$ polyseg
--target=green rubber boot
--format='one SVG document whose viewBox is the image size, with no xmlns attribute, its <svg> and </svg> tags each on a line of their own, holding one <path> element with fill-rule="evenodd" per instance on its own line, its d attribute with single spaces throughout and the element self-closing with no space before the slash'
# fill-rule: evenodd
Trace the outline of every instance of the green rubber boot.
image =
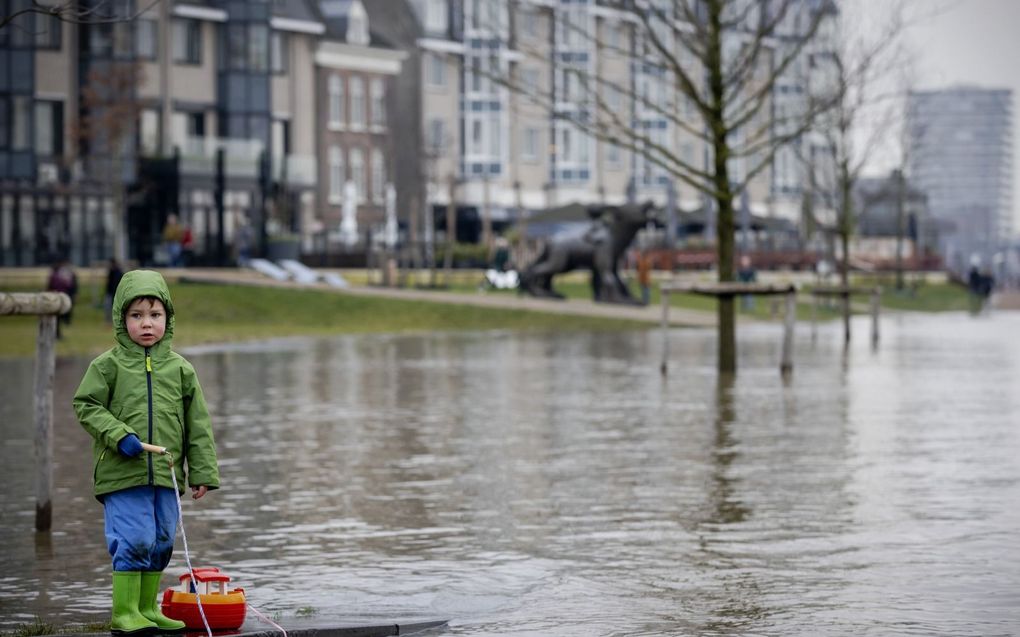
<svg viewBox="0 0 1020 637">
<path fill-rule="evenodd" d="M 162 614 L 159 604 L 157 600 L 162 572 L 142 572 L 141 577 L 139 609 L 142 615 L 148 620 L 154 623 L 159 633 L 175 633 L 183 631 L 186 627 L 185 622 L 169 618 Z"/>
<path fill-rule="evenodd" d="M 139 609 L 139 599 L 141 584 L 141 571 L 113 571 L 113 603 L 111 623 L 111 633 L 118 636 L 135 635 L 145 634 L 156 629 L 157 625 L 142 615 Z"/>
</svg>

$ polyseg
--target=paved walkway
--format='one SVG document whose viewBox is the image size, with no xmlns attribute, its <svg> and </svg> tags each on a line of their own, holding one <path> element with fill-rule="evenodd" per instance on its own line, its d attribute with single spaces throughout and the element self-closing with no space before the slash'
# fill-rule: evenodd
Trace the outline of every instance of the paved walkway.
<svg viewBox="0 0 1020 637">
<path fill-rule="evenodd" d="M 250 285 L 296 289 L 311 289 L 349 295 L 468 305 L 484 307 L 631 320 L 657 324 L 661 323 L 661 305 L 629 306 L 599 303 L 585 300 L 573 299 L 562 301 L 536 298 L 503 293 L 461 293 L 438 290 L 409 289 L 358 286 L 342 289 L 322 284 L 302 284 L 286 281 L 276 281 L 253 271 L 237 269 L 212 269 L 190 268 L 185 270 L 161 270 L 166 278 L 195 282 Z M 669 316 L 671 325 L 681 327 L 714 327 L 716 323 L 716 313 L 672 307 Z"/>
</svg>

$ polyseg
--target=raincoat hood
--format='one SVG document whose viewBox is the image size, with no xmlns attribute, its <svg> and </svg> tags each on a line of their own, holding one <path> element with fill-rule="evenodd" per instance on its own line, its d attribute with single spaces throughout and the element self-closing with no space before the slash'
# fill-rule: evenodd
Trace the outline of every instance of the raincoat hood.
<svg viewBox="0 0 1020 637">
<path fill-rule="evenodd" d="M 166 309 L 167 319 L 164 337 L 150 348 L 152 354 L 156 355 L 170 351 L 174 332 L 175 314 L 168 286 L 160 273 L 149 270 L 133 270 L 124 274 L 116 290 L 112 305 L 112 315 L 115 337 L 119 345 L 130 350 L 144 351 L 144 347 L 131 340 L 124 319 L 124 313 L 131 302 L 140 297 L 152 297 L 159 298 Z"/>
</svg>

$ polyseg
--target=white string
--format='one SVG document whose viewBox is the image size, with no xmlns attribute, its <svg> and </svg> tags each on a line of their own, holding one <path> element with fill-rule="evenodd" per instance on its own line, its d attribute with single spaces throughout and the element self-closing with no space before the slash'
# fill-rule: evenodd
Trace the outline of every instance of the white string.
<svg viewBox="0 0 1020 637">
<path fill-rule="evenodd" d="M 196 599 L 201 617 L 205 626 L 208 637 L 212 637 L 212 632 L 200 600 L 200 596 L 198 592 L 198 581 L 191 563 L 183 521 L 183 515 L 180 494 L 178 490 L 172 456 L 168 451 L 164 453 L 168 456 L 170 466 L 170 470 L 174 487 L 174 492 L 177 499 L 177 503 L 179 516 L 179 525 L 181 532 L 186 562 L 195 590 Z M 272 625 L 282 633 L 284 637 L 288 637 L 285 629 L 281 626 L 266 616 L 253 606 L 246 603 L 246 606 L 261 620 Z"/>
<path fill-rule="evenodd" d="M 259 611 L 253 606 L 251 604 L 247 604 L 247 607 L 257 615 L 259 619 L 266 622 L 270 624 L 276 628 L 282 633 L 284 637 L 287 637 L 287 633 L 285 629 L 281 626 L 269 618 Z"/>
<path fill-rule="evenodd" d="M 174 487 L 174 491 L 177 501 L 177 505 L 179 516 L 179 525 L 181 532 L 186 562 L 191 579 L 192 584 L 195 589 L 195 595 L 200 615 L 203 621 L 208 637 L 212 637 L 212 632 L 202 606 L 198 589 L 198 581 L 191 563 L 183 521 L 183 514 L 179 490 L 177 484 L 174 465 L 172 455 L 167 451 L 164 453 L 168 456 L 170 467 L 170 471 Z"/>
</svg>

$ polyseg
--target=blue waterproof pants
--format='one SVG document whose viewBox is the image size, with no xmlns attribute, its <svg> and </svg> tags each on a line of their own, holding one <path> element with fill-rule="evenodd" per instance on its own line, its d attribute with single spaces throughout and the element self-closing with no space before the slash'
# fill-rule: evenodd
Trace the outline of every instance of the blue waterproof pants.
<svg viewBox="0 0 1020 637">
<path fill-rule="evenodd" d="M 164 571 L 171 557 L 179 517 L 176 496 L 173 489 L 161 487 L 138 486 L 103 495 L 106 540 L 114 571 Z"/>
</svg>

